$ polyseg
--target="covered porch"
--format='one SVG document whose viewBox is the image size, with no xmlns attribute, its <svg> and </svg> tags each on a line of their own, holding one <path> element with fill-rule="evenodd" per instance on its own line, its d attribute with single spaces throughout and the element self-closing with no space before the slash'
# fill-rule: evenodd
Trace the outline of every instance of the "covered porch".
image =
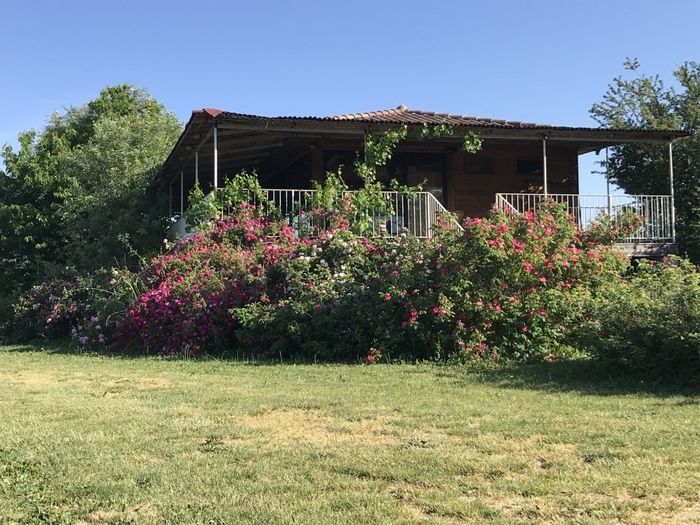
<svg viewBox="0 0 700 525">
<path fill-rule="evenodd" d="M 187 195 L 196 183 L 207 193 L 213 192 L 242 169 L 255 170 L 271 201 L 286 209 L 301 209 L 311 194 L 312 181 L 323 181 L 326 172 L 341 169 L 351 188 L 359 183 L 351 164 L 362 147 L 364 134 L 381 132 L 406 123 L 409 129 L 409 137 L 398 145 L 390 163 L 378 170 L 378 178 L 387 184 L 393 178 L 406 185 L 424 184 L 418 204 L 403 202 L 399 196 L 386 191 L 386 199 L 396 201 L 393 217 L 377 217 L 377 227 L 392 234 L 406 231 L 420 237 L 430 236 L 437 216 L 447 209 L 458 219 L 484 215 L 493 206 L 519 214 L 550 199 L 565 205 L 580 227 L 585 228 L 597 217 L 607 216 L 611 221 L 623 211 L 637 213 L 644 222 L 634 235 L 618 240 L 631 255 L 661 255 L 675 251 L 675 228 L 672 141 L 686 134 L 673 130 L 616 130 L 562 127 L 416 111 L 400 106 L 393 110 L 326 117 L 261 117 L 207 109 L 194 112 L 183 133 L 164 165 L 161 175 L 170 197 L 171 233 L 180 234 L 184 231 L 182 216 L 188 206 Z M 668 194 L 656 195 L 579 195 L 578 155 L 632 142 L 669 144 Z M 421 128 L 429 124 L 446 124 L 458 131 L 452 135 L 428 141 L 419 138 Z M 483 148 L 476 155 L 461 151 L 459 134 L 475 131 L 483 138 Z"/>
</svg>

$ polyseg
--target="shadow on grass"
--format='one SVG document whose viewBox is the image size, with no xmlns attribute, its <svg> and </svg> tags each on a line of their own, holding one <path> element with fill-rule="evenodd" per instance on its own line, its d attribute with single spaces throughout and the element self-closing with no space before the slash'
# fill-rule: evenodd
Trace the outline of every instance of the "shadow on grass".
<svg viewBox="0 0 700 525">
<path fill-rule="evenodd" d="M 636 375 L 613 370 L 599 361 L 587 359 L 533 363 L 474 363 L 463 365 L 426 364 L 433 367 L 436 376 L 459 385 L 467 386 L 476 382 L 489 383 L 503 388 L 557 392 L 577 392 L 587 395 L 598 395 L 647 394 L 661 397 L 682 396 L 686 397 L 682 404 L 700 404 L 700 377 L 682 377 L 660 380 L 652 380 Z M 135 359 L 153 358 L 176 361 L 181 360 L 199 360 L 203 362 L 214 361 L 249 366 L 283 366 L 295 364 L 315 365 L 361 365 L 361 360 L 352 362 L 297 360 L 282 362 L 272 359 L 262 360 L 240 353 L 227 353 L 216 355 L 206 355 L 188 359 L 181 356 L 162 356 L 127 350 L 87 351 L 77 349 L 67 341 L 57 342 L 44 341 L 28 344 L 5 345 L 2 350 L 9 353 L 15 352 L 89 356 L 111 359 Z M 391 367 L 401 365 L 378 365 Z"/>
<path fill-rule="evenodd" d="M 82 350 L 72 346 L 67 339 L 66 341 L 37 341 L 29 343 L 18 344 L 8 343 L 2 345 L 3 352 L 10 353 L 39 353 L 51 355 L 64 355 L 87 356 L 92 356 L 104 358 L 131 359 L 138 359 L 146 357 L 154 357 L 135 351 L 100 351 Z"/>
<path fill-rule="evenodd" d="M 652 394 L 660 397 L 679 396 L 687 396 L 694 397 L 700 405 L 700 378 L 688 378 L 682 377 L 659 380 L 648 379 L 635 374 L 611 371 L 610 367 L 594 360 L 577 359 L 573 360 L 541 363 L 512 363 L 497 365 L 488 365 L 445 368 L 439 374 L 452 380 L 458 384 L 466 384 L 479 381 L 513 389 L 542 390 L 553 392 L 577 392 L 588 395 Z"/>
</svg>

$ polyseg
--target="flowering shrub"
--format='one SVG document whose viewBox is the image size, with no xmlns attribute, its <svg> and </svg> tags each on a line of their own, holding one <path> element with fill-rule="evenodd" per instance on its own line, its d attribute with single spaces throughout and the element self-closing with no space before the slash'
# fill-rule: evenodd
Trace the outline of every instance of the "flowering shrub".
<svg viewBox="0 0 700 525">
<path fill-rule="evenodd" d="M 181 242 L 172 252 L 153 260 L 143 273 L 147 289 L 129 309 L 118 325 L 115 346 L 134 346 L 143 350 L 164 353 L 183 352 L 193 354 L 225 348 L 233 342 L 234 321 L 228 310 L 255 301 L 265 301 L 265 277 L 269 270 L 279 259 L 287 257 L 298 241 L 289 226 L 258 215 L 252 206 L 240 205 L 235 214 L 215 222 L 210 230 L 195 235 Z"/>
<path fill-rule="evenodd" d="M 77 292 L 76 277 L 62 276 L 35 286 L 19 297 L 14 307 L 12 328 L 15 336 L 19 339 L 33 339 L 39 337 L 52 338 L 64 336 L 68 333 L 77 320 Z"/>
<path fill-rule="evenodd" d="M 625 210 L 615 215 L 601 214 L 593 221 L 589 224 L 583 234 L 590 242 L 609 244 L 634 235 L 644 223 L 643 217 L 630 210 Z"/>
<path fill-rule="evenodd" d="M 40 290 L 48 300 L 35 297 L 26 304 L 49 304 L 46 311 L 27 308 L 27 318 L 52 319 L 61 330 L 69 330 L 80 346 L 102 345 L 110 340 L 106 311 L 119 318 L 112 342 L 114 347 L 133 347 L 145 352 L 196 354 L 229 350 L 237 346 L 242 353 L 255 356 L 376 362 L 386 359 L 545 359 L 566 356 L 571 329 L 581 322 L 586 307 L 603 287 L 619 279 L 627 261 L 609 245 L 602 245 L 577 229 L 562 207 L 550 205 L 515 216 L 494 212 L 487 218 L 468 220 L 461 231 L 444 222 L 435 238 L 424 242 L 410 236 L 363 238 L 350 230 L 351 203 L 326 212 L 332 228 L 301 240 L 286 222 L 273 220 L 248 204 L 239 204 L 230 216 L 215 221 L 209 228 L 180 242 L 172 251 L 151 261 L 136 284 L 117 297 L 99 292 L 92 276 L 91 286 L 50 283 Z"/>
<path fill-rule="evenodd" d="M 13 334 L 16 339 L 27 340 L 38 338 L 52 339 L 70 337 L 73 344 L 81 349 L 105 349 L 118 319 L 122 316 L 126 308 L 137 297 L 140 284 L 138 276 L 127 269 L 112 268 L 81 276 L 68 267 L 59 275 L 33 287 L 20 297 L 14 307 L 14 313 L 12 321 Z"/>
<path fill-rule="evenodd" d="M 383 356 L 402 358 L 432 358 L 432 348 L 429 341 L 433 334 L 416 332 L 410 325 L 412 303 L 427 293 L 433 293 L 430 264 L 425 255 L 432 245 L 410 237 L 367 239 L 355 236 L 346 230 L 337 229 L 300 245 L 290 258 L 280 261 L 267 285 L 269 289 L 278 289 L 279 300 L 249 304 L 232 312 L 241 325 L 237 337 L 246 351 L 264 355 L 300 356 L 317 359 L 361 359 L 370 364 Z"/>
<path fill-rule="evenodd" d="M 586 299 L 620 274 L 627 263 L 611 246 L 600 246 L 576 228 L 562 207 L 552 206 L 517 216 L 494 213 L 487 219 L 468 220 L 464 232 L 446 228 L 432 241 L 420 241 L 410 237 L 365 239 L 349 232 L 348 221 L 334 220 L 335 227 L 312 239 L 297 240 L 288 226 L 252 215 L 250 210 L 218 222 L 212 230 L 198 235 L 172 254 L 155 263 L 148 273 L 151 289 L 130 312 L 131 322 L 123 329 L 126 334 L 142 333 L 139 346 L 166 352 L 186 349 L 193 352 L 230 347 L 238 340 L 243 351 L 254 355 L 334 359 L 363 359 L 370 363 L 382 358 L 550 358 L 564 355 L 571 327 L 580 321 Z"/>
<path fill-rule="evenodd" d="M 485 357 L 550 358 L 566 351 L 567 337 L 580 318 L 585 297 L 596 294 L 611 281 L 616 280 L 628 262 L 610 245 L 598 244 L 575 226 L 563 207 L 549 203 L 533 211 L 512 215 L 494 211 L 488 219 L 471 219 L 466 221 L 464 234 L 452 233 L 438 237 L 438 259 L 435 264 L 440 277 L 432 313 L 428 304 L 420 317 L 420 329 L 434 332 L 443 354 L 455 354 L 464 358 L 481 359 Z"/>
<path fill-rule="evenodd" d="M 588 349 L 595 357 L 615 367 L 634 371 L 653 378 L 672 379 L 682 378 L 700 380 L 700 274 L 692 264 L 674 257 L 659 263 L 642 261 L 637 268 L 627 278 L 616 281 L 602 294 L 588 305 L 586 319 L 578 331 L 578 344 Z"/>
</svg>

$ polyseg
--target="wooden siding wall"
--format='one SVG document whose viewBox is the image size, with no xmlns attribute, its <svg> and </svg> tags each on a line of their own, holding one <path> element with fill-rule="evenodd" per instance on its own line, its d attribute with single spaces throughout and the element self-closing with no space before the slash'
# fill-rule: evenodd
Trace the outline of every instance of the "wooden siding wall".
<svg viewBox="0 0 700 525">
<path fill-rule="evenodd" d="M 449 154 L 447 166 L 447 201 L 448 209 L 473 217 L 485 215 L 494 203 L 496 193 L 543 193 L 543 178 L 541 173 L 528 175 L 518 173 L 518 161 L 542 162 L 542 148 L 540 144 L 520 145 L 516 144 L 500 145 L 485 145 L 478 154 L 468 154 L 460 151 Z M 550 193 L 578 193 L 578 156 L 575 149 L 548 144 L 548 189 Z"/>
</svg>

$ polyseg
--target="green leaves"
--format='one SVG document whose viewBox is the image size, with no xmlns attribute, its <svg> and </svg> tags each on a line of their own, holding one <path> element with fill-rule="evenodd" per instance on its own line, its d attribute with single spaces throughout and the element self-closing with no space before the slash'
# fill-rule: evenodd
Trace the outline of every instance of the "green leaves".
<svg viewBox="0 0 700 525">
<path fill-rule="evenodd" d="M 640 63 L 635 59 L 627 59 L 624 67 L 634 75 L 631 79 L 621 76 L 614 79 L 601 101 L 594 104 L 590 111 L 591 115 L 600 125 L 613 128 L 674 129 L 696 130 L 700 122 L 700 63 L 686 62 L 673 71 L 678 87 L 667 86 L 658 75 L 650 76 L 639 73 Z M 678 240 L 684 250 L 696 260 L 700 257 L 700 194 L 697 190 L 700 185 L 700 135 L 695 131 L 692 136 L 674 142 L 674 166 Z M 632 194 L 669 194 L 669 165 L 667 145 L 637 143 L 618 146 L 612 148 L 607 172 L 611 181 Z"/>
<path fill-rule="evenodd" d="M 580 344 L 588 348 L 597 358 L 613 367 L 633 370 L 654 379 L 697 380 L 700 374 L 700 274 L 690 262 L 675 258 L 660 263 L 641 262 L 626 280 L 611 281 L 605 293 L 598 296 L 587 308 L 587 321 L 581 326 L 578 336 Z"/>
<path fill-rule="evenodd" d="M 0 295 L 10 294 L 14 289 L 24 289 L 38 279 L 45 264 L 73 264 L 82 269 L 93 269 L 118 260 L 131 259 L 130 251 L 118 238 L 126 232 L 134 248 L 143 253 L 156 248 L 160 244 L 163 208 L 147 190 L 157 169 L 179 134 L 180 125 L 176 118 L 143 90 L 127 85 L 106 87 L 96 99 L 83 106 L 70 108 L 63 114 L 54 114 L 42 132 L 32 130 L 20 133 L 18 151 L 6 146 L 1 153 L 7 173 L 0 173 L 0 217 L 4 226 L 0 241 L 0 265 L 7 277 L 0 285 Z"/>
<path fill-rule="evenodd" d="M 476 153 L 481 150 L 482 144 L 483 142 L 481 137 L 479 134 L 470 131 L 465 135 L 464 140 L 462 146 L 463 151 L 470 153 Z"/>
</svg>

